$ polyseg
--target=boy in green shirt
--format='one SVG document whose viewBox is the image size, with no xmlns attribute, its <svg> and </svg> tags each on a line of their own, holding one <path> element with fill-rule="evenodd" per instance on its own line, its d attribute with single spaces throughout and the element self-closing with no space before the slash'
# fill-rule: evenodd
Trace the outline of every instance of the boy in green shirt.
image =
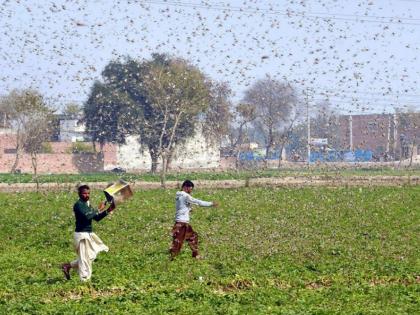
<svg viewBox="0 0 420 315">
<path fill-rule="evenodd" d="M 66 279 L 70 279 L 70 270 L 73 268 L 78 270 L 79 276 L 82 281 L 86 281 L 90 279 L 92 274 L 92 263 L 95 259 L 98 253 L 102 251 L 108 251 L 109 249 L 95 233 L 93 233 L 92 224 L 92 220 L 99 221 L 106 217 L 109 213 L 115 209 L 115 205 L 113 201 L 107 210 L 102 211 L 105 207 L 105 203 L 101 203 L 98 210 L 97 210 L 90 206 L 90 189 L 88 185 L 83 185 L 78 188 L 79 200 L 74 205 L 73 209 L 76 221 L 76 226 L 74 236 L 74 247 L 78 255 L 77 259 L 69 263 L 64 263 L 61 267 Z"/>
</svg>

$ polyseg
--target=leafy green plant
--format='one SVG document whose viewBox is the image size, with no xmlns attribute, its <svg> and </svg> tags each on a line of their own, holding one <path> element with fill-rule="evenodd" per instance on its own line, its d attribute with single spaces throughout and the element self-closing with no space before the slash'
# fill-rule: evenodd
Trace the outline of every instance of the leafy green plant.
<svg viewBox="0 0 420 315">
<path fill-rule="evenodd" d="M 91 143 L 79 142 L 74 142 L 67 150 L 66 148 L 66 153 L 93 153 L 95 152 L 92 144 Z"/>
<path fill-rule="evenodd" d="M 170 233 L 173 223 L 175 190 L 161 190 L 135 191 L 134 198 L 119 206 L 113 215 L 94 225 L 94 230 L 110 248 L 110 253 L 101 253 L 93 265 L 93 277 L 90 283 L 81 283 L 75 273 L 70 281 L 65 280 L 59 268 L 60 263 L 76 258 L 72 246 L 72 235 L 74 228 L 72 205 L 77 198 L 77 194 L 68 192 L 0 194 L 2 209 L 0 236 L 2 240 L 0 255 L 0 313 L 72 314 L 76 313 L 185 314 L 414 314 L 418 308 L 418 232 L 420 187 L 292 188 L 253 188 L 204 190 L 197 186 L 194 197 L 219 201 L 220 208 L 197 208 L 192 215 L 192 225 L 199 234 L 200 248 L 205 260 L 193 261 L 187 243 L 176 260 L 169 262 L 167 249 L 171 241 Z M 103 198 L 102 191 L 93 191 L 91 203 L 97 205 Z"/>
</svg>

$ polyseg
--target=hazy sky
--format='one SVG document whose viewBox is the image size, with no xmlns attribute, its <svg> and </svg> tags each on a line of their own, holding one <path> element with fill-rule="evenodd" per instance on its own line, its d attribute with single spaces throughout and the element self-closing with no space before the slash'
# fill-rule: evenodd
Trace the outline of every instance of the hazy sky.
<svg viewBox="0 0 420 315">
<path fill-rule="evenodd" d="M 110 60 L 126 56 L 140 59 L 149 58 L 153 52 L 169 53 L 190 60 L 212 79 L 229 82 L 235 92 L 234 101 L 239 102 L 245 90 L 256 80 L 269 75 L 274 78 L 291 82 L 301 93 L 309 88 L 312 105 L 326 98 L 342 113 L 381 112 L 392 112 L 394 107 L 414 107 L 420 111 L 420 0 L 321 1 L 203 1 L 191 0 L 109 1 L 103 0 L 77 1 L 53 0 L 45 1 L 22 0 L 18 1 L 2 1 L 0 5 L 0 25 L 2 33 L 0 40 L 0 63 L 1 69 L 0 94 L 6 94 L 13 88 L 36 88 L 58 108 L 69 102 L 84 103 L 95 79 L 100 79 L 102 70 Z"/>
</svg>

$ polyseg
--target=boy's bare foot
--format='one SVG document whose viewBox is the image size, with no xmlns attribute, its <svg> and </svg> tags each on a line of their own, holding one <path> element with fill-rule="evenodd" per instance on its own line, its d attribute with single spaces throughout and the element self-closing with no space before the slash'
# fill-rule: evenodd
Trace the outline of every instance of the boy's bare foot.
<svg viewBox="0 0 420 315">
<path fill-rule="evenodd" d="M 68 263 L 66 263 L 62 265 L 61 268 L 64 274 L 66 279 L 69 280 L 70 280 L 70 273 L 71 265 Z"/>
<path fill-rule="evenodd" d="M 202 260 L 205 258 L 203 257 L 204 256 L 198 255 L 193 257 L 197 260 Z"/>
</svg>

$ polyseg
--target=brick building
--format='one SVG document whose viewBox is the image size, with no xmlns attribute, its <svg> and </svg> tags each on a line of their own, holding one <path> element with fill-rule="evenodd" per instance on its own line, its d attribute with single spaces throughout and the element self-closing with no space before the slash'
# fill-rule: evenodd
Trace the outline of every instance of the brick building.
<svg viewBox="0 0 420 315">
<path fill-rule="evenodd" d="M 400 113 L 398 114 L 377 114 L 355 115 L 343 115 L 339 117 L 338 140 L 340 148 L 353 151 L 359 149 L 372 151 L 375 159 L 405 159 L 410 157 L 412 152 L 415 157 L 418 152 L 418 147 L 420 143 L 420 113 Z"/>
</svg>

